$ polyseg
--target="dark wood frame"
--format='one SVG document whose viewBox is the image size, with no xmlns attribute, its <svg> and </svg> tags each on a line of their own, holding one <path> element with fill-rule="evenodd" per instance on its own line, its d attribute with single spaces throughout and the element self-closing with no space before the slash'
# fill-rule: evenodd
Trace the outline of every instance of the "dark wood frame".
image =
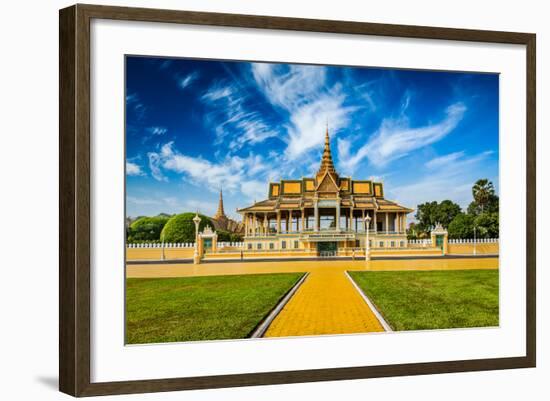
<svg viewBox="0 0 550 401">
<path fill-rule="evenodd" d="M 61 391 L 74 396 L 83 396 L 197 389 L 350 379 L 533 367 L 536 363 L 536 267 L 535 263 L 536 243 L 536 133 L 535 129 L 536 111 L 536 34 L 381 24 L 354 22 L 163 10 L 89 5 L 76 5 L 61 10 L 59 15 L 60 37 L 60 102 L 59 106 L 60 136 L 60 190 L 59 215 L 60 219 L 59 252 L 60 262 L 59 303 L 59 387 Z M 527 176 L 527 198 L 526 317 L 526 356 L 519 357 L 338 368 L 213 376 L 95 383 L 90 382 L 90 101 L 90 22 L 92 18 L 220 26 L 383 36 L 513 44 L 526 45 L 527 87 Z"/>
</svg>

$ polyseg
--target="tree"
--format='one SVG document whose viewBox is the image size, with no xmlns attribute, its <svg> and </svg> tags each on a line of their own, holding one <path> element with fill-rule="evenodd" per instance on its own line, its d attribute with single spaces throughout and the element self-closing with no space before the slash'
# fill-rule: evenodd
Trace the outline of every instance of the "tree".
<svg viewBox="0 0 550 401">
<path fill-rule="evenodd" d="M 216 230 L 217 236 L 217 240 L 220 242 L 231 242 L 231 233 L 227 231 L 221 230 Z"/>
<path fill-rule="evenodd" d="M 499 213 L 499 197 L 496 195 L 491 195 L 486 205 L 482 208 L 475 200 L 470 203 L 467 209 L 468 214 L 478 215 L 485 212 L 488 213 Z"/>
<path fill-rule="evenodd" d="M 242 235 L 223 230 L 216 230 L 216 232 L 218 236 L 217 240 L 220 242 L 241 242 L 243 239 Z"/>
<path fill-rule="evenodd" d="M 458 214 L 462 213 L 461 207 L 457 204 L 449 200 L 444 200 L 437 206 L 434 218 L 436 223 L 440 223 L 443 227 L 447 228 L 450 223 Z"/>
<path fill-rule="evenodd" d="M 421 232 L 428 233 L 434 228 L 437 223 L 441 223 L 443 227 L 447 228 L 450 223 L 457 215 L 461 213 L 461 209 L 459 205 L 449 200 L 445 200 L 440 203 L 436 201 L 425 203 L 417 206 L 417 212 L 415 216 L 418 222 L 417 226 L 415 228 L 417 232 Z"/>
<path fill-rule="evenodd" d="M 449 238 L 454 239 L 466 239 L 473 238 L 474 234 L 474 225 L 475 217 L 470 214 L 460 213 L 451 221 L 448 227 L 448 232 Z"/>
<path fill-rule="evenodd" d="M 230 235 L 230 241 L 233 242 L 242 242 L 244 239 L 242 234 L 232 233 Z"/>
<path fill-rule="evenodd" d="M 472 193 L 474 200 L 479 207 L 482 213 L 489 202 L 491 197 L 495 195 L 495 190 L 492 182 L 487 179 L 479 179 L 472 188 Z"/>
<path fill-rule="evenodd" d="M 127 231 L 127 239 L 128 243 L 139 242 L 158 241 L 162 230 L 169 219 L 162 216 L 157 216 L 155 217 L 142 217 L 131 223 Z"/>
<path fill-rule="evenodd" d="M 406 231 L 408 240 L 414 240 L 418 239 L 418 233 L 417 224 L 413 222 L 411 222 L 408 227 Z"/>
<path fill-rule="evenodd" d="M 169 219 L 161 233 L 161 240 L 170 243 L 195 242 L 195 226 L 193 219 L 196 214 L 194 213 L 184 213 L 173 216 Z M 206 216 L 199 214 L 201 220 L 199 224 L 199 232 L 203 230 L 207 225 L 211 225 L 210 219 Z"/>
<path fill-rule="evenodd" d="M 475 217 L 474 223 L 476 228 L 476 237 L 483 238 L 499 238 L 499 213 L 493 213 L 485 212 Z"/>
<path fill-rule="evenodd" d="M 418 231 L 422 231 L 426 232 L 432 230 L 436 223 L 435 219 L 438 204 L 437 201 L 423 203 L 417 206 L 417 212 L 415 216 L 418 223 L 416 227 Z"/>
</svg>

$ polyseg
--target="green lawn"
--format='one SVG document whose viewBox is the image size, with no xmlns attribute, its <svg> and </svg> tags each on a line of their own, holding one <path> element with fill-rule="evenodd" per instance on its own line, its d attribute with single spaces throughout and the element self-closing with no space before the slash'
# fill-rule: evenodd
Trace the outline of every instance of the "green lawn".
<svg viewBox="0 0 550 401">
<path fill-rule="evenodd" d="M 376 306 L 379 311 L 394 330 L 411 330 L 453 328 L 499 326 L 499 270 L 463 270 L 461 271 L 445 271 L 349 272 L 353 279 Z"/>
<path fill-rule="evenodd" d="M 247 338 L 287 292 L 301 277 L 302 273 L 268 274 L 149 279 L 129 278 L 126 282 L 126 339 L 128 344 L 205 340 L 232 339 Z"/>
</svg>

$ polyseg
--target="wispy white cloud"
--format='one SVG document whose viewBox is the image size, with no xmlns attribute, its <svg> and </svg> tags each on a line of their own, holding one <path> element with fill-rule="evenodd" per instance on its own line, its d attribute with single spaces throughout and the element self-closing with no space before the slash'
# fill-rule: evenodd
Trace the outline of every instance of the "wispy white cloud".
<svg viewBox="0 0 550 401">
<path fill-rule="evenodd" d="M 203 94 L 202 99 L 212 102 L 215 102 L 221 99 L 230 98 L 234 94 L 234 90 L 232 86 L 228 85 L 224 85 L 218 82 L 208 89 L 208 91 Z"/>
<path fill-rule="evenodd" d="M 207 201 L 203 199 L 189 198 L 184 198 L 173 196 L 168 196 L 160 198 L 160 203 L 166 207 L 166 210 L 174 211 L 178 213 L 184 210 L 190 210 L 205 214 L 210 216 L 214 215 L 217 208 L 217 202 L 211 201 Z"/>
<path fill-rule="evenodd" d="M 134 205 L 143 206 L 158 205 L 162 204 L 161 200 L 157 199 L 149 198 L 145 198 L 133 196 L 127 196 L 126 199 L 127 203 L 133 204 Z"/>
<path fill-rule="evenodd" d="M 250 199 L 257 200 L 262 200 L 267 198 L 267 193 L 268 187 L 265 181 L 264 182 L 257 180 L 249 180 L 242 183 L 241 188 L 242 193 Z"/>
<path fill-rule="evenodd" d="M 455 152 L 442 156 L 436 157 L 426 162 L 425 166 L 430 169 L 439 168 L 455 162 L 464 156 L 464 151 L 458 151 L 460 152 Z"/>
<path fill-rule="evenodd" d="M 456 152 L 430 160 L 426 165 L 426 170 L 417 172 L 414 182 L 400 186 L 389 185 L 386 189 L 391 199 L 395 199 L 405 206 L 416 208 L 418 204 L 434 200 L 441 201 L 449 198 L 465 209 L 472 199 L 471 187 L 478 178 L 481 170 L 485 176 L 490 171 L 487 167 L 488 157 L 495 152 L 488 150 L 468 157 L 464 152 Z M 498 177 L 498 170 L 494 170 L 496 177 L 486 177 L 493 180 Z"/>
<path fill-rule="evenodd" d="M 217 202 L 209 202 L 204 200 L 192 199 L 186 199 L 183 203 L 179 210 L 190 210 L 197 211 L 202 214 L 205 214 L 209 216 L 214 216 L 216 212 L 217 208 Z"/>
<path fill-rule="evenodd" d="M 161 169 L 161 165 L 162 161 L 160 156 L 159 153 L 154 152 L 150 152 L 146 155 L 148 156 L 149 164 L 149 168 L 154 179 L 158 181 L 162 181 L 167 182 L 168 178 L 164 175 Z"/>
<path fill-rule="evenodd" d="M 169 59 L 165 59 L 160 63 L 159 68 L 162 70 L 169 68 L 172 65 L 173 61 L 174 60 Z"/>
<path fill-rule="evenodd" d="M 140 165 L 137 164 L 129 161 L 127 161 L 126 164 L 126 174 L 130 176 L 141 176 L 145 175 Z"/>
<path fill-rule="evenodd" d="M 141 208 L 145 207 L 152 211 L 148 214 L 151 215 L 157 214 L 162 212 L 171 214 L 172 213 L 180 213 L 183 211 L 198 211 L 209 216 L 214 215 L 217 208 L 217 203 L 201 199 L 187 198 L 180 198 L 172 196 L 160 196 L 156 198 L 148 197 L 127 196 L 126 199 L 128 206 L 133 209 L 137 207 Z"/>
<path fill-rule="evenodd" d="M 141 100 L 139 94 L 135 93 L 130 93 L 126 96 L 126 100 L 127 110 L 134 112 L 135 116 L 138 121 L 142 121 L 145 117 L 147 112 L 147 108 Z"/>
<path fill-rule="evenodd" d="M 258 119 L 255 115 L 251 115 L 250 118 L 244 118 L 237 121 L 235 125 L 241 131 L 240 135 L 232 140 L 230 144 L 230 148 L 235 149 L 241 149 L 246 143 L 251 144 L 261 143 L 267 139 L 276 136 L 277 132 L 273 130 L 266 124 L 262 120 Z"/>
<path fill-rule="evenodd" d="M 289 137 L 286 155 L 290 159 L 296 159 L 305 153 L 315 148 L 321 148 L 324 141 L 324 133 L 326 129 L 326 122 L 329 121 L 329 127 L 332 137 L 337 136 L 338 131 L 347 126 L 349 122 L 349 118 L 352 108 L 343 106 L 345 96 L 339 92 L 332 95 L 328 94 L 320 96 L 314 101 L 299 108 L 293 111 L 290 118 L 290 123 L 287 127 L 288 138 Z"/>
<path fill-rule="evenodd" d="M 324 68 L 315 66 L 283 65 L 260 63 L 255 63 L 251 66 L 253 76 L 259 87 L 263 92 L 268 100 L 273 104 L 287 110 L 295 109 L 311 102 L 311 98 L 313 97 L 324 87 L 326 78 L 326 71 Z"/>
<path fill-rule="evenodd" d="M 153 126 L 148 128 L 147 127 L 147 132 L 148 132 L 153 135 L 163 135 L 167 133 L 168 131 L 168 129 L 164 127 L 158 126 Z"/>
<path fill-rule="evenodd" d="M 217 192 L 220 188 L 232 192 L 240 192 L 250 199 L 254 198 L 258 195 L 260 183 L 263 187 L 263 197 L 265 197 L 266 187 L 265 181 L 261 181 L 256 178 L 270 173 L 271 166 L 260 156 L 251 154 L 245 158 L 237 156 L 228 156 L 220 162 L 216 162 L 199 157 L 193 157 L 182 153 L 175 149 L 173 141 L 163 145 L 158 152 L 149 153 L 150 166 L 153 177 L 160 181 L 167 181 L 166 171 L 179 174 L 195 185 L 208 188 L 211 192 Z"/>
<path fill-rule="evenodd" d="M 185 89 L 193 84 L 199 77 L 199 73 L 196 71 L 193 72 L 183 77 L 178 79 L 179 88 L 181 89 Z"/>
<path fill-rule="evenodd" d="M 374 84 L 376 84 L 378 80 L 374 80 L 372 81 L 368 81 L 358 85 L 355 81 L 348 82 L 348 84 L 357 95 L 357 101 L 362 103 L 364 107 L 371 111 L 375 111 L 379 108 L 375 100 L 375 92 L 373 88 Z"/>
<path fill-rule="evenodd" d="M 278 135 L 277 131 L 268 125 L 262 118 L 259 112 L 255 111 L 248 111 L 246 104 L 247 95 L 238 86 L 225 83 L 217 82 L 209 88 L 207 92 L 203 94 L 202 100 L 211 106 L 214 110 L 209 114 L 208 118 L 215 127 L 216 137 L 216 144 L 221 144 L 228 138 L 228 146 L 232 151 L 236 151 L 242 148 L 247 144 L 252 145 L 263 142 L 267 139 Z"/>
<path fill-rule="evenodd" d="M 333 136 L 348 125 L 350 114 L 357 108 L 344 105 L 346 97 L 339 83 L 328 88 L 326 77 L 326 68 L 316 66 L 278 65 L 256 63 L 252 65 L 252 74 L 257 85 L 260 90 L 271 104 L 289 113 L 288 122 L 285 126 L 287 134 L 287 150 L 284 155 L 290 160 L 295 160 L 312 149 L 322 146 L 324 138 L 325 125 L 328 121 Z"/>
<path fill-rule="evenodd" d="M 359 163 L 367 157 L 374 166 L 383 167 L 392 161 L 403 157 L 413 151 L 439 141 L 452 132 L 462 119 L 466 111 L 466 106 L 462 103 L 455 103 L 445 109 L 445 116 L 443 120 L 437 123 L 414 128 L 410 127 L 408 119 L 404 118 L 383 120 L 379 129 L 354 155 L 346 154 L 341 163 L 346 170 L 353 172 Z"/>
</svg>

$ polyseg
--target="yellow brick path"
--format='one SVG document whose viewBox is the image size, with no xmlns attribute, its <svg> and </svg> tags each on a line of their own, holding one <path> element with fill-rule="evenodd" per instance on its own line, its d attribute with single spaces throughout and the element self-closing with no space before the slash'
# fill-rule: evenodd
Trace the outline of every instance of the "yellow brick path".
<svg viewBox="0 0 550 401">
<path fill-rule="evenodd" d="M 324 271 L 316 271 L 311 273 L 292 298 L 285 306 L 269 327 L 264 337 L 298 336 L 305 335 L 336 334 L 344 334 L 383 331 L 382 327 L 371 310 L 345 275 L 343 269 L 334 269 L 328 268 Z"/>
<path fill-rule="evenodd" d="M 356 270 L 365 270 L 367 267 L 364 261 L 275 261 L 277 262 L 211 263 L 198 265 L 186 264 L 170 264 L 128 265 L 126 271 L 127 277 L 175 277 L 269 273 L 282 272 L 310 272 L 309 276 L 272 323 L 264 336 L 269 337 L 351 333 L 383 331 L 383 329 L 371 310 L 345 275 L 345 271 Z M 376 260 L 369 262 L 368 270 L 450 270 L 473 269 L 498 269 L 498 257 L 494 258 L 457 259 L 391 260 Z"/>
</svg>

